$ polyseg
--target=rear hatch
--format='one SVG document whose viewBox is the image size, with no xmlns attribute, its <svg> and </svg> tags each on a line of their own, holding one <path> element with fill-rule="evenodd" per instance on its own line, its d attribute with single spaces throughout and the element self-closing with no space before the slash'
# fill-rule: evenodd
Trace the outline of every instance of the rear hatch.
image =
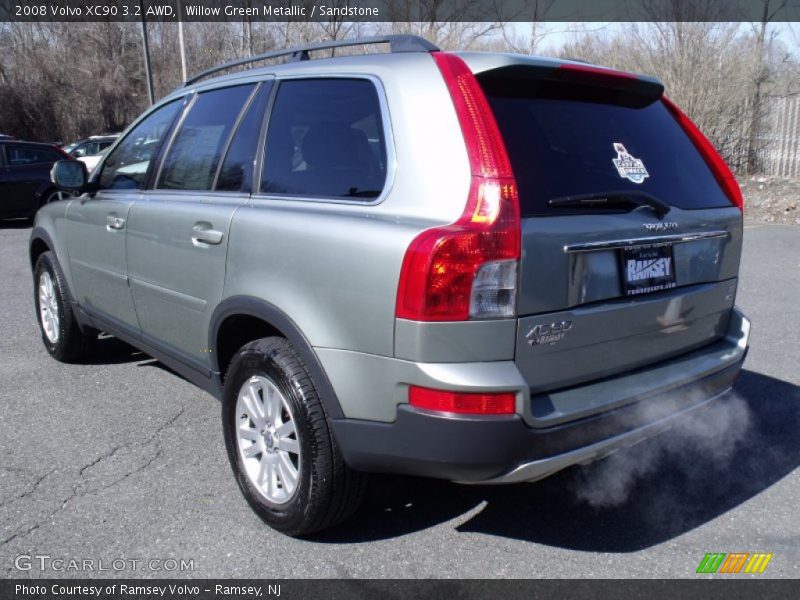
<svg viewBox="0 0 800 600">
<path fill-rule="evenodd" d="M 575 64 L 559 68 L 552 65 L 505 65 L 498 68 L 478 69 L 476 75 L 493 110 L 508 151 L 519 189 L 522 224 L 522 251 L 519 286 L 516 361 L 534 396 L 642 368 L 710 344 L 724 336 L 734 302 L 742 236 L 741 212 L 726 195 L 707 160 L 662 100 L 663 87 L 655 80 L 599 71 Z"/>
</svg>

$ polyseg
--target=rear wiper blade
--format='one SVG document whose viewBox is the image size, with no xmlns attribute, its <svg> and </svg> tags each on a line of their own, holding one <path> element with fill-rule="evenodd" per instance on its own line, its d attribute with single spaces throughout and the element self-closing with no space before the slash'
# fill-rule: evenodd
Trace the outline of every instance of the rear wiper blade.
<svg viewBox="0 0 800 600">
<path fill-rule="evenodd" d="M 548 205 L 554 207 L 584 206 L 591 207 L 599 207 L 623 204 L 632 204 L 651 207 L 660 219 L 671 210 L 670 206 L 649 193 L 633 190 L 613 191 L 560 197 L 549 200 Z"/>
<path fill-rule="evenodd" d="M 368 189 L 350 188 L 347 194 L 343 197 L 366 198 L 371 198 L 378 197 L 382 190 Z"/>
</svg>

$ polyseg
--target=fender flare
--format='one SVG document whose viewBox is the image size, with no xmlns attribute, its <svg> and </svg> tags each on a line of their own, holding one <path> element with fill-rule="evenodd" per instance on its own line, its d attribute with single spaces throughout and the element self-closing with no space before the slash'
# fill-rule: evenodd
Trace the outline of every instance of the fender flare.
<svg viewBox="0 0 800 600">
<path fill-rule="evenodd" d="M 211 354 L 212 368 L 221 384 L 221 369 L 218 363 L 218 355 L 216 351 L 220 326 L 226 318 L 236 315 L 245 315 L 261 319 L 279 331 L 294 347 L 311 375 L 324 406 L 328 419 L 343 419 L 344 415 L 334 390 L 313 348 L 295 322 L 280 309 L 268 302 L 258 298 L 240 295 L 227 298 L 218 305 L 211 317 L 209 329 L 209 348 L 214 350 Z"/>
<path fill-rule="evenodd" d="M 29 238 L 28 247 L 28 254 L 32 270 L 35 265 L 32 259 L 32 249 L 34 241 L 41 241 L 50 249 L 48 250 L 56 254 L 55 246 L 49 234 L 46 229 L 40 226 L 35 226 L 32 230 Z"/>
<path fill-rule="evenodd" d="M 72 292 L 69 279 L 66 276 L 62 262 L 57 252 L 56 247 L 51 237 L 46 229 L 40 226 L 35 226 L 31 232 L 28 245 L 28 254 L 31 266 L 31 273 L 33 274 L 36 266 L 32 256 L 32 246 L 35 241 L 40 241 L 44 243 L 55 258 L 56 266 L 61 272 L 66 284 L 65 292 L 68 300 L 74 309 L 78 308 L 78 304 Z M 84 325 L 79 312 L 76 317 L 82 330 Z"/>
</svg>

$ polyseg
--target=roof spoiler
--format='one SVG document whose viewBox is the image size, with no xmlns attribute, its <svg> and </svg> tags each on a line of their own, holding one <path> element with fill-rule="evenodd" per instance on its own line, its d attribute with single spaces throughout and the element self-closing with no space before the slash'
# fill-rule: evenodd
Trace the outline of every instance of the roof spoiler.
<svg viewBox="0 0 800 600">
<path fill-rule="evenodd" d="M 599 101 L 619 102 L 633 106 L 645 106 L 661 98 L 664 92 L 664 85 L 656 78 L 606 68 L 588 64 L 572 62 L 566 62 L 556 65 L 510 65 L 489 70 L 477 75 L 481 81 L 499 81 L 511 79 L 517 82 L 524 80 L 540 84 L 544 92 L 559 95 L 561 91 L 580 89 L 588 95 Z"/>
</svg>

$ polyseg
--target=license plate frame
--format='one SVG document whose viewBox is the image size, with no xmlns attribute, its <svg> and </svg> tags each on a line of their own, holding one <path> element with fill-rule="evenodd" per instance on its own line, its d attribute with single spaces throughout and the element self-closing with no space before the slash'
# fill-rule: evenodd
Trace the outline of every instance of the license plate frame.
<svg viewBox="0 0 800 600">
<path fill-rule="evenodd" d="M 672 243 L 660 243 L 634 246 L 622 248 L 619 252 L 619 259 L 622 289 L 625 296 L 635 296 L 657 292 L 676 287 L 676 280 L 673 247 Z"/>
</svg>

